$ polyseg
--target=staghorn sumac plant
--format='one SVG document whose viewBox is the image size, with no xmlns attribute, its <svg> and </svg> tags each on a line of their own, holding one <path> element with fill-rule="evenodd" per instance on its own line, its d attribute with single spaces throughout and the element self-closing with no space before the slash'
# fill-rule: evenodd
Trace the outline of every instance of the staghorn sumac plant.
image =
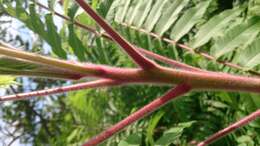
<svg viewBox="0 0 260 146">
<path fill-rule="evenodd" d="M 131 115 L 102 133 L 89 140 L 83 145 L 98 145 L 123 129 L 127 126 L 153 112 L 177 97 L 185 94 L 191 91 L 232 91 L 239 92 L 260 93 L 260 79 L 255 77 L 248 77 L 228 74 L 226 73 L 208 71 L 193 67 L 156 54 L 138 47 L 130 43 L 120 35 L 83 0 L 75 0 L 87 13 L 98 24 L 105 30 L 106 34 L 100 34 L 109 39 L 112 40 L 120 46 L 138 66 L 137 68 L 124 68 L 102 65 L 88 63 L 74 62 L 67 61 L 43 56 L 18 50 L 6 44 L 2 43 L 0 49 L 0 54 L 4 56 L 7 61 L 14 61 L 23 64 L 28 64 L 33 65 L 33 69 L 27 69 L 19 71 L 10 70 L 5 70 L 0 73 L 5 74 L 10 74 L 24 76 L 34 76 L 52 78 L 57 78 L 79 80 L 85 78 L 97 78 L 97 80 L 69 86 L 50 89 L 28 93 L 24 93 L 0 97 L 0 101 L 20 100 L 29 98 L 35 96 L 42 96 L 76 90 L 91 88 L 118 86 L 124 86 L 132 84 L 150 84 L 158 86 L 174 86 L 171 90 L 161 97 L 156 99 Z M 214 135 L 204 142 L 199 143 L 200 146 L 208 144 L 214 141 L 235 129 L 236 129 L 259 117 L 259 110 L 248 117 L 242 120 L 230 128 L 224 129 L 225 132 L 220 131 L 218 134 Z M 165 67 L 147 58 L 146 56 L 150 57 L 168 64 L 173 67 Z M 76 22 L 74 23 L 84 28 L 95 32 L 95 30 Z M 61 15 L 59 15 L 68 20 L 70 19 Z"/>
</svg>

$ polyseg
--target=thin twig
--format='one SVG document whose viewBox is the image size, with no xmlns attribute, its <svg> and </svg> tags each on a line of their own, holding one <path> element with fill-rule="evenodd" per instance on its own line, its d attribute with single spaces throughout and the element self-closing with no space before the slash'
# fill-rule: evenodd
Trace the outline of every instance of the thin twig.
<svg viewBox="0 0 260 146">
<path fill-rule="evenodd" d="M 37 91 L 27 93 L 23 93 L 12 95 L 11 95 L 0 97 L 0 100 L 1 102 L 6 101 L 11 101 L 24 100 L 32 97 L 39 96 L 43 96 L 60 93 L 66 92 L 73 91 L 90 88 L 95 88 L 108 86 L 112 86 L 119 85 L 120 83 L 120 82 L 112 80 L 106 79 L 102 79 L 100 80 L 89 82 L 77 84 L 64 87 L 61 87 L 49 89 Z"/>
<path fill-rule="evenodd" d="M 141 119 L 168 103 L 177 97 L 182 95 L 185 94 L 191 90 L 191 88 L 189 85 L 185 84 L 181 84 L 176 87 L 177 88 L 172 89 L 162 97 L 158 98 L 142 108 L 136 112 L 132 114 L 123 120 L 113 126 L 107 130 L 106 130 L 100 134 L 86 142 L 83 146 L 92 146 L 100 144 L 114 135 L 122 130 L 126 127 Z"/>
<path fill-rule="evenodd" d="M 204 146 L 208 145 L 221 138 L 232 132 L 237 129 L 243 127 L 241 126 L 245 126 L 245 125 L 259 117 L 260 117 L 260 110 L 257 110 L 257 111 L 244 118 L 237 122 L 233 124 L 222 130 L 221 130 L 208 138 L 204 141 L 199 143 L 197 146 Z"/>
<path fill-rule="evenodd" d="M 177 68 L 190 71 L 195 72 L 209 72 L 195 67 L 190 66 L 180 62 L 176 61 L 172 59 L 170 59 L 166 57 L 156 54 L 147 50 L 140 48 L 138 48 L 138 50 L 147 56 L 151 58 L 155 59 L 159 61 L 167 64 Z"/>
<path fill-rule="evenodd" d="M 6 145 L 8 146 L 12 146 L 14 142 L 18 140 L 21 136 L 20 135 L 18 136 L 13 137 L 11 141 Z"/>
</svg>

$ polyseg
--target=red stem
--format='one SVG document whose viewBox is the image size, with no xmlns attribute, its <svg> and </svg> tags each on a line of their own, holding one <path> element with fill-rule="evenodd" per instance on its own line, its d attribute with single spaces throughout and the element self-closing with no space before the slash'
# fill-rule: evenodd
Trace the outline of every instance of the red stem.
<svg viewBox="0 0 260 146">
<path fill-rule="evenodd" d="M 106 79 L 100 79 L 100 80 L 84 83 L 77 84 L 69 86 L 64 87 L 60 87 L 56 88 L 43 90 L 31 92 L 29 93 L 22 93 L 14 95 L 11 95 L 0 97 L 0 100 L 1 102 L 6 101 L 14 101 L 27 99 L 31 97 L 39 96 L 43 96 L 60 93 L 64 92 L 73 91 L 90 88 L 95 88 L 107 86 L 113 86 L 121 84 L 120 82 L 114 80 Z"/>
<path fill-rule="evenodd" d="M 85 77 L 90 77 L 107 78 L 115 80 L 119 80 L 124 82 L 133 83 L 143 83 L 141 84 L 152 83 L 158 85 L 158 83 L 165 84 L 172 84 L 176 85 L 184 82 L 190 84 L 194 89 L 205 90 L 210 90 L 241 91 L 260 93 L 260 79 L 256 78 L 245 77 L 226 74 L 220 73 L 196 72 L 181 70 L 174 69 L 157 65 L 157 68 L 147 71 L 147 70 L 132 68 L 123 68 L 92 64 L 73 63 L 69 63 L 66 61 L 43 56 L 35 54 L 17 50 L 11 48 L 7 48 L 0 46 L 0 54 L 9 57 L 20 59 L 34 63 L 41 64 L 49 65 L 60 69 L 64 69 L 68 71 L 82 75 Z"/>
<path fill-rule="evenodd" d="M 177 97 L 182 95 L 190 91 L 191 89 L 191 87 L 189 85 L 185 84 L 181 84 L 176 87 L 177 88 L 172 89 L 162 97 L 158 98 L 152 102 L 142 108 L 136 112 L 129 116 L 123 120 L 116 124 L 112 127 L 86 142 L 83 146 L 92 146 L 100 144 L 106 140 L 111 137 L 115 134 L 119 132 L 129 125 L 143 118 L 149 114 L 153 112 Z"/>
<path fill-rule="evenodd" d="M 122 37 L 101 17 L 84 1 L 86 0 L 75 0 L 99 25 L 111 36 L 114 41 L 124 49 L 127 53 L 138 65 L 144 69 L 151 69 L 156 68 L 156 64 L 142 55 L 142 54 L 137 51 L 133 45 L 132 45 Z"/>
<path fill-rule="evenodd" d="M 259 117 L 260 117 L 260 109 L 255 112 L 244 118 L 237 122 L 222 130 L 216 133 L 208 138 L 204 141 L 199 143 L 197 146 L 205 146 L 210 144 L 225 136 L 230 133 L 239 128 L 245 125 Z"/>
</svg>

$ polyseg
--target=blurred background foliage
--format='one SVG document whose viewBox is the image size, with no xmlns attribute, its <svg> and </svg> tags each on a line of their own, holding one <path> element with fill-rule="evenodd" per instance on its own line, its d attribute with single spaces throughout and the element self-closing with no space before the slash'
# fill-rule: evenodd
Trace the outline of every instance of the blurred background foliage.
<svg viewBox="0 0 260 146">
<path fill-rule="evenodd" d="M 179 61 L 208 70 L 225 72 L 242 75 L 249 75 L 248 70 L 260 71 L 260 65 L 260 0 L 123 0 L 88 0 L 92 7 L 109 22 L 128 40 L 135 45 Z M 138 86 L 127 86 L 129 87 L 106 88 L 94 90 L 85 90 L 44 97 L 39 97 L 25 101 L 1 103 L 1 118 L 4 124 L 1 124 L 0 132 L 10 139 L 9 145 L 14 141 L 24 144 L 37 145 L 79 145 L 87 139 L 106 129 L 167 91 L 168 87 Z M 50 0 L 44 4 L 50 8 L 49 12 L 38 6 L 35 0 L 0 0 L 0 40 L 25 50 L 59 58 L 124 67 L 130 67 L 135 66 L 123 52 L 111 41 L 77 27 L 73 23 L 65 21 L 54 15 L 55 10 L 67 16 L 73 21 L 78 21 L 83 24 L 92 27 L 102 34 L 103 32 L 73 1 L 67 0 L 56 1 Z M 192 92 L 172 102 L 150 116 L 130 126 L 125 130 L 102 145 L 136 146 L 143 145 L 189 145 L 201 140 L 256 110 L 260 107 L 260 96 L 244 93 L 210 92 Z M 12 94 L 72 84 L 77 82 L 35 78 L 0 76 L 0 87 L 5 89 L 5 94 Z M 260 145 L 260 121 L 257 120 L 211 145 L 234 146 L 232 145 L 247 146 Z M 197 54 L 186 51 L 177 46 L 164 41 L 163 38 L 174 40 L 192 47 L 195 52 L 206 52 L 215 57 L 215 61 L 209 61 Z M 231 69 L 216 62 L 220 60 L 232 62 L 243 66 L 242 70 Z M 0 67 L 0 72 L 5 69 Z M 12 29 L 16 24 L 20 25 Z M 152 37 L 153 33 L 158 37 Z"/>
</svg>

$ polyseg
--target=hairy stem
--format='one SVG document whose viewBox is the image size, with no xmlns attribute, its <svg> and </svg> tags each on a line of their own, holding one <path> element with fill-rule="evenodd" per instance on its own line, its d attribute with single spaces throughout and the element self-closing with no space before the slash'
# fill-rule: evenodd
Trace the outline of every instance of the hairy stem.
<svg viewBox="0 0 260 146">
<path fill-rule="evenodd" d="M 156 64 L 142 55 L 142 54 L 137 51 L 134 46 L 127 41 L 109 25 L 106 21 L 95 12 L 85 1 L 86 0 L 75 0 L 89 15 L 90 16 L 106 31 L 118 45 L 120 45 L 127 53 L 138 65 L 144 69 L 151 69 L 156 68 Z"/>
<path fill-rule="evenodd" d="M 245 126 L 245 125 L 259 117 L 260 117 L 260 110 L 257 110 L 257 111 L 244 118 L 237 122 L 233 124 L 222 130 L 221 130 L 208 138 L 204 141 L 199 143 L 197 146 L 204 146 L 208 145 L 221 138 L 232 132 L 237 129 L 243 127 L 241 126 Z"/>
<path fill-rule="evenodd" d="M 0 101 L 2 102 L 7 101 L 11 101 L 24 100 L 32 97 L 39 96 L 43 96 L 60 93 L 79 90 L 83 89 L 94 88 L 109 86 L 121 85 L 120 84 L 122 83 L 114 80 L 105 79 L 101 79 L 101 80 L 94 81 L 83 83 L 73 85 L 64 87 L 61 87 L 49 89 L 37 91 L 27 93 L 23 93 L 12 95 L 0 97 Z"/>
<path fill-rule="evenodd" d="M 141 119 L 158 109 L 171 101 L 177 97 L 182 95 L 190 91 L 191 89 L 191 87 L 189 85 L 185 84 L 181 84 L 176 87 L 177 88 L 172 89 L 162 97 L 158 98 L 152 102 L 142 108 L 136 112 L 132 114 L 123 120 L 113 126 L 107 130 L 106 130 L 100 134 L 90 140 L 83 145 L 85 146 L 91 146 L 100 144 L 106 140 L 122 130 L 126 127 Z"/>
<path fill-rule="evenodd" d="M 156 66 L 158 67 L 148 71 L 142 69 L 130 68 L 122 68 L 91 64 L 74 63 L 70 63 L 66 61 L 38 55 L 31 53 L 16 50 L 10 48 L 0 47 L 0 54 L 19 59 L 23 59 L 29 61 L 43 64 L 66 70 L 85 76 L 91 77 L 106 78 L 116 80 L 123 82 L 132 83 L 139 83 L 144 84 L 148 83 L 157 84 L 169 84 L 174 85 L 179 84 L 184 82 L 190 84 L 194 89 L 213 90 L 238 91 L 242 91 L 260 93 L 260 78 L 245 77 L 226 74 L 221 73 L 207 72 L 195 72 L 183 70 L 178 70 L 166 67 Z"/>
</svg>

